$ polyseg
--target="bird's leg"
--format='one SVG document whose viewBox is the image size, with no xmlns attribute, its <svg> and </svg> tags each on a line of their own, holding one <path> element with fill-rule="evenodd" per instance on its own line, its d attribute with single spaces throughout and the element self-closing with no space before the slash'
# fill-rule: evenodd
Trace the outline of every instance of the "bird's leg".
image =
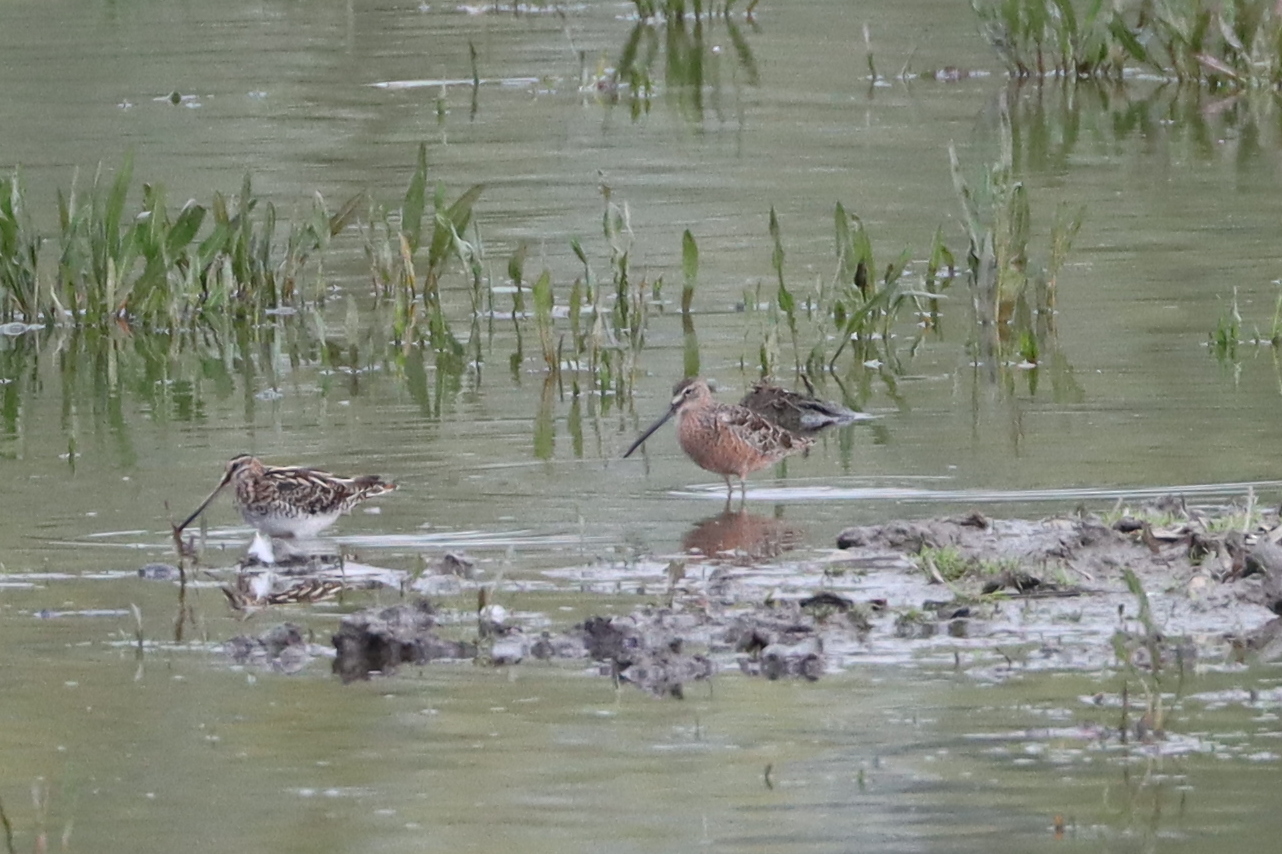
<svg viewBox="0 0 1282 854">
<path fill-rule="evenodd" d="M 728 504 L 733 495 L 733 485 L 731 480 L 731 476 L 728 474 L 724 476 L 727 487 L 727 502 Z"/>
</svg>

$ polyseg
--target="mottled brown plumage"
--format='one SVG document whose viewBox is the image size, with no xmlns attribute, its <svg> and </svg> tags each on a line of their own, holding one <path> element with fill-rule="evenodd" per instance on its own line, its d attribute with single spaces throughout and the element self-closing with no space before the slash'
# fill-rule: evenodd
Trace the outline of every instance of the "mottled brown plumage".
<svg viewBox="0 0 1282 854">
<path fill-rule="evenodd" d="M 244 520 L 265 536 L 285 538 L 308 538 L 332 524 L 341 515 L 363 500 L 395 490 L 396 486 L 375 476 L 347 478 L 308 468 L 266 466 L 252 455 L 240 455 L 228 461 L 224 477 L 206 499 L 176 530 L 180 531 L 198 517 L 226 485 L 234 486 L 234 504 Z"/>
<path fill-rule="evenodd" d="M 764 380 L 758 380 L 740 402 L 740 405 L 761 415 L 781 427 L 795 433 L 813 433 L 830 426 L 847 424 L 859 419 L 859 414 L 841 405 L 817 398 L 807 379 L 808 393 L 797 392 L 774 385 Z"/>
<path fill-rule="evenodd" d="M 746 476 L 771 465 L 794 453 L 808 449 L 814 443 L 811 439 L 792 433 L 745 407 L 716 402 L 706 382 L 697 378 L 687 378 L 676 385 L 672 402 L 667 412 L 647 429 L 622 456 L 628 457 L 671 417 L 676 416 L 678 441 L 684 452 L 700 467 L 725 477 L 729 495 L 733 490 L 731 476 L 739 477 L 742 493 L 746 496 Z"/>
</svg>

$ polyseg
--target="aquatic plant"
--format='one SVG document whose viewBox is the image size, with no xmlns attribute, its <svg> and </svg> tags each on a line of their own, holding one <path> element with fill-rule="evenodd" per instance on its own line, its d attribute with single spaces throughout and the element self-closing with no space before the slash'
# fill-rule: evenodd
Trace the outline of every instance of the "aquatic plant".
<svg viewBox="0 0 1282 854">
<path fill-rule="evenodd" d="M 1132 37 L 1111 4 L 1107 8 L 1101 0 L 1089 0 L 1075 5 L 1073 0 L 972 0 L 972 6 L 980 20 L 981 32 L 1014 76 L 1021 77 L 1057 75 L 1065 77 L 1120 76 L 1126 54 L 1117 48 L 1118 42 Z"/>
<path fill-rule="evenodd" d="M 609 281 L 599 281 L 582 241 L 574 237 L 569 244 L 583 271 L 568 287 L 564 312 L 556 311 L 557 287 L 551 271 L 544 269 L 534 282 L 527 283 L 525 269 L 527 246 L 521 242 L 508 260 L 507 276 L 513 290 L 510 314 L 516 348 L 509 358 L 509 366 L 515 375 L 523 368 L 526 325 L 532 320 L 544 366 L 550 376 L 560 380 L 563 373 L 569 373 L 574 396 L 586 387 L 594 390 L 603 400 L 630 397 L 640 355 L 645 345 L 651 305 L 661 300 L 663 277 L 651 281 L 632 275 L 630 267 L 633 239 L 628 205 L 614 202 L 610 186 L 600 185 L 605 204 L 601 226 L 608 250 Z M 684 301 L 692 300 L 697 269 L 697 247 L 691 234 L 683 238 Z M 558 327 L 557 318 L 564 314 L 568 330 Z M 533 311 L 527 310 L 527 296 Z"/>
<path fill-rule="evenodd" d="M 800 370 L 795 300 L 786 285 L 783 264 L 785 256 L 779 224 L 775 210 L 772 205 L 769 215 L 769 232 L 772 244 L 771 266 L 776 276 L 778 286 L 776 300 L 779 310 L 784 314 L 793 344 L 794 356 L 798 361 L 796 367 Z M 770 367 L 763 358 L 763 369 Z"/>
<path fill-rule="evenodd" d="M 965 178 L 954 146 L 948 146 L 955 191 L 961 204 L 968 246 L 966 272 L 971 295 L 975 335 L 973 341 L 975 364 L 985 367 L 991 379 L 997 380 L 1011 364 L 1034 369 L 1056 348 L 1055 319 L 1058 277 L 1081 225 L 1086 208 L 1073 209 L 1066 203 L 1059 204 L 1051 227 L 1046 261 L 1039 265 L 1029 260 L 1032 235 L 1031 205 L 1026 187 L 1015 177 L 1010 113 L 1004 91 L 999 99 L 999 156 L 985 167 L 982 184 L 974 188 Z M 1030 388 L 1036 381 L 1036 373 L 1029 371 Z"/>
<path fill-rule="evenodd" d="M 1237 290 L 1235 286 L 1231 302 L 1220 315 L 1215 329 L 1211 331 L 1209 343 L 1211 353 L 1222 363 L 1238 363 L 1237 347 L 1241 337 L 1242 319 L 1238 305 Z"/>
<path fill-rule="evenodd" d="M 1155 733 L 1160 736 L 1164 732 L 1165 718 L 1161 681 L 1164 654 L 1169 650 L 1170 644 L 1153 615 L 1150 601 L 1137 575 L 1128 567 L 1123 569 L 1123 579 L 1130 592 L 1136 599 L 1140 632 L 1131 632 L 1121 628 L 1113 634 L 1112 642 L 1115 654 L 1129 677 L 1123 688 L 1122 723 L 1119 729 L 1123 743 L 1128 739 L 1130 728 L 1128 720 L 1129 705 L 1128 690 L 1129 681 L 1133 679 L 1139 684 L 1145 695 L 1145 712 L 1137 726 L 1141 734 Z"/>
<path fill-rule="evenodd" d="M 554 341 L 552 321 L 553 297 L 550 272 L 545 269 L 531 287 L 531 294 L 534 307 L 534 315 L 544 361 L 550 371 L 555 374 L 560 371 L 560 361 L 559 350 Z"/>
<path fill-rule="evenodd" d="M 834 207 L 835 267 L 831 278 L 818 278 L 810 289 L 790 284 L 785 271 L 786 254 L 782 226 L 775 211 L 771 209 L 768 229 L 771 243 L 770 264 L 775 280 L 768 286 L 760 282 L 755 291 L 745 294 L 744 306 L 761 320 L 755 335 L 750 326 L 746 342 L 762 377 L 780 377 L 780 340 L 784 335 L 792 345 L 791 373 L 812 378 L 856 374 L 862 379 L 871 371 L 889 364 L 891 375 L 900 369 L 893 331 L 910 305 L 921 312 L 938 311 L 937 297 L 951 280 L 952 256 L 938 231 L 925 268 L 926 290 L 911 290 L 900 286 L 914 255 L 908 248 L 880 268 L 874 256 L 873 243 L 860 217 L 849 214 L 840 202 Z M 848 366 L 838 367 L 838 362 L 847 351 L 851 356 Z M 913 330 L 919 336 L 925 328 Z"/>
<path fill-rule="evenodd" d="M 1257 325 L 1249 336 L 1244 329 L 1244 322 L 1239 305 L 1237 286 L 1233 288 L 1232 297 L 1221 313 L 1214 328 L 1209 332 L 1208 349 L 1211 354 L 1224 368 L 1232 368 L 1234 383 L 1241 377 L 1242 365 L 1239 347 L 1268 348 L 1271 352 L 1275 370 L 1279 375 L 1279 387 L 1282 388 L 1282 280 L 1274 282 L 1279 288 L 1269 326 L 1262 331 Z"/>
<path fill-rule="evenodd" d="M 581 242 L 575 240 L 571 247 L 584 269 L 582 278 L 576 280 L 570 301 L 571 316 L 587 306 L 587 324 L 574 333 L 574 351 L 576 362 L 582 368 L 584 359 L 593 386 L 603 399 L 625 399 L 631 396 L 637 370 L 638 359 L 645 345 L 650 305 L 663 290 L 662 276 L 652 283 L 631 274 L 630 261 L 634 239 L 628 206 L 613 201 L 611 188 L 603 183 L 600 187 L 605 204 L 602 221 L 602 233 L 609 248 L 610 283 L 598 283 Z M 612 290 L 612 299 L 606 300 L 606 289 Z"/>
<path fill-rule="evenodd" d="M 149 267 L 158 272 L 190 235 L 195 249 L 189 269 L 204 272 L 186 280 L 184 289 L 165 289 L 158 274 L 153 280 L 152 300 L 146 303 L 159 318 L 168 307 L 170 322 L 184 319 L 164 300 L 169 292 L 184 294 L 191 309 L 202 312 L 230 312 L 233 316 L 258 321 L 265 312 L 285 307 L 300 308 L 305 300 L 304 281 L 318 285 L 310 293 L 314 301 L 321 298 L 319 270 L 313 277 L 308 268 L 311 260 L 322 256 L 333 237 L 341 233 L 356 217 L 362 197 L 359 193 L 332 214 L 320 194 L 315 194 L 305 215 L 288 223 L 283 244 L 277 243 L 278 214 L 274 204 L 255 197 L 248 173 L 234 204 L 217 192 L 209 210 L 213 229 L 196 243 L 205 212 L 199 205 L 187 204 L 171 227 L 166 220 L 162 193 L 155 194 L 147 221 L 162 223 L 150 234 L 142 232 L 141 251 Z"/>
<path fill-rule="evenodd" d="M 1119 32 L 1119 41 L 1131 58 L 1182 81 L 1196 81 L 1212 88 L 1233 90 L 1266 87 L 1276 89 L 1282 86 L 1282 11 L 1273 0 L 1187 0 L 1181 3 L 1160 3 L 1146 0 L 1140 3 L 1128 39 Z"/>
<path fill-rule="evenodd" d="M 959 580 L 978 567 L 977 561 L 967 558 L 956 546 L 931 547 L 927 546 L 922 548 L 918 555 L 919 564 L 932 576 L 937 574 L 945 583 Z"/>
<path fill-rule="evenodd" d="M 1066 78 L 1104 77 L 1120 80 L 1128 63 L 1137 63 L 1180 82 L 1195 82 L 1215 90 L 1243 90 L 1282 87 L 1282 11 L 1273 0 L 1187 0 L 1171 2 L 1148 0 L 1106 4 L 1101 0 L 971 0 L 983 34 L 1013 75 L 1020 78 L 1056 76 Z"/>
<path fill-rule="evenodd" d="M 683 375 L 689 377 L 698 376 L 701 372 L 698 339 L 695 331 L 691 310 L 698 275 L 699 255 L 697 242 L 688 228 L 683 234 L 682 243 L 682 263 L 683 283 L 681 303 L 683 338 Z"/>
<path fill-rule="evenodd" d="M 908 295 L 900 290 L 899 283 L 912 256 L 906 248 L 878 274 L 871 239 L 862 221 L 856 216 L 848 215 L 840 202 L 836 204 L 834 215 L 837 268 L 833 298 L 829 313 L 841 342 L 826 363 L 829 371 L 847 346 L 854 347 L 856 359 L 862 363 L 871 359 L 870 348 L 874 341 L 881 341 L 883 354 L 890 356 L 891 329 L 905 304 Z M 937 243 L 931 254 L 928 277 L 936 279 L 939 271 L 934 262 L 947 258 L 951 267 L 951 254 Z M 819 366 L 819 353 L 812 351 L 806 365 L 812 374 Z"/>
<path fill-rule="evenodd" d="M 438 183 L 432 198 L 433 204 L 425 267 L 418 262 L 427 229 L 428 166 L 425 142 L 419 145 L 415 168 L 403 197 L 396 225 L 386 206 L 372 202 L 362 227 L 364 246 L 376 295 L 390 302 L 393 308 L 393 341 L 405 351 L 416 345 L 427 346 L 435 355 L 439 369 L 456 376 L 462 369 L 465 349 L 453 331 L 442 300 L 441 281 L 451 260 L 457 260 L 468 275 L 474 318 L 479 317 L 484 296 L 483 249 L 478 238 L 470 242 L 462 238 L 472 221 L 473 208 L 485 187 L 481 184 L 474 185 L 452 201 L 447 200 L 444 186 Z M 472 336 L 479 347 L 479 333 Z"/>
<path fill-rule="evenodd" d="M 697 280 L 699 260 L 697 243 L 690 230 L 686 229 L 683 233 L 682 240 L 682 262 L 683 284 L 681 300 L 681 310 L 684 315 L 690 312 Z"/>
<path fill-rule="evenodd" d="M 38 273 L 39 253 L 44 239 L 36 233 L 26 206 L 24 191 L 19 170 L 15 168 L 11 178 L 0 179 L 0 320 L 7 323 L 17 321 L 36 322 L 41 316 L 41 303 Z"/>
<path fill-rule="evenodd" d="M 103 328 L 112 323 L 140 329 L 175 329 L 232 317 L 258 319 L 268 310 L 300 305 L 299 280 L 312 257 L 321 253 L 332 237 L 342 231 L 356 213 L 355 199 L 332 215 L 318 194 L 307 216 L 289 224 L 284 244 L 277 244 L 277 214 L 274 204 L 255 198 L 248 174 L 234 201 L 216 192 L 208 208 L 190 200 L 172 215 L 161 184 L 143 183 L 140 209 L 132 215 L 126 210 L 133 180 L 132 157 L 128 157 L 110 180 L 100 164 L 86 193 L 80 192 L 74 175 L 69 191 L 58 193 L 57 259 L 53 266 L 40 250 L 47 241 L 32 226 L 18 172 L 0 184 L 0 314 L 10 320 L 20 317 L 29 323 Z"/>
</svg>

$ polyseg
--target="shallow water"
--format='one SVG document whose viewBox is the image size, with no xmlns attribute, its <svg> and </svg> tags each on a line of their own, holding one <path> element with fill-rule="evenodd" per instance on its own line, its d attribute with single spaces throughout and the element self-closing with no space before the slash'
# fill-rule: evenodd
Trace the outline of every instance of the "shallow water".
<svg viewBox="0 0 1282 854">
<path fill-rule="evenodd" d="M 941 326 L 911 353 L 902 329 L 902 371 L 845 369 L 849 401 L 876 417 L 823 437 L 812 452 L 749 481 L 750 526 L 720 522 L 724 487 L 682 458 L 670 431 L 656 434 L 638 459 L 617 457 L 663 406 L 687 358 L 676 299 L 682 230 L 698 238 L 701 262 L 694 314 L 701 368 L 733 399 L 752 382 L 764 320 L 742 306 L 771 281 L 768 211 L 779 213 L 794 290 L 831 275 L 833 204 L 862 216 L 884 260 L 908 244 L 922 258 L 938 225 L 960 255 L 963 245 L 946 153 L 951 141 L 973 171 L 992 158 L 1000 75 L 868 85 L 861 26 L 870 23 L 879 70 L 997 69 L 964 4 L 916 2 L 853 14 L 840 2 L 762 3 L 756 27 L 735 19 L 753 60 L 745 61 L 724 23 L 708 27 L 701 97 L 665 82 L 639 119 L 582 81 L 616 58 L 634 25 L 628 4 L 594 3 L 520 13 L 407 3 L 257 4 L 199 8 L 147 2 L 136 6 L 8 3 L 0 11 L 6 94 L 0 101 L 0 167 L 21 164 L 38 220 L 53 228 L 55 192 L 134 151 L 136 178 L 164 183 L 172 201 L 235 192 L 248 168 L 259 192 L 289 212 L 319 190 L 333 206 L 361 189 L 391 204 L 403 193 L 420 139 L 451 196 L 484 181 L 477 216 L 496 283 L 519 240 L 562 287 L 578 272 L 568 239 L 578 236 L 603 274 L 601 181 L 631 214 L 634 273 L 668 278 L 666 311 L 652 317 L 635 400 L 614 401 L 545 386 L 537 351 L 509 372 L 510 323 L 485 339 L 485 368 L 455 381 L 427 366 L 421 381 L 384 355 L 357 239 L 327 258 L 326 360 L 304 318 L 278 317 L 274 343 L 233 357 L 118 336 L 106 344 L 38 332 L 0 337 L 0 608 L 2 803 L 24 850 L 41 827 L 74 850 L 296 848 L 668 850 L 706 844 L 734 850 L 1028 850 L 1056 844 L 1055 815 L 1064 815 L 1066 841 L 1115 850 L 1270 850 L 1279 828 L 1269 797 L 1278 775 L 1276 677 L 1269 669 L 1214 668 L 1191 677 L 1165 744 L 1127 747 L 1097 731 L 1120 717 L 1089 698 L 1121 691 L 1118 674 L 954 672 L 938 660 L 884 662 L 875 647 L 817 684 L 763 683 L 729 673 L 675 701 L 659 702 L 579 667 L 435 665 L 364 685 L 341 686 L 319 659 L 297 677 L 231 667 L 220 644 L 287 618 L 305 623 L 323 648 L 341 612 L 397 598 L 390 590 L 237 620 L 208 579 L 189 591 L 181 619 L 174 586 L 136 578 L 141 564 L 171 558 L 167 519 L 193 508 L 234 453 L 396 478 L 402 489 L 337 524 L 333 538 L 364 561 L 415 573 L 453 548 L 477 558 L 481 583 L 502 579 L 498 599 L 531 627 L 626 611 L 655 597 L 669 559 L 691 543 L 788 534 L 794 550 L 767 561 L 765 575 L 816 577 L 842 526 L 975 507 L 1010 515 L 1107 508 L 1178 488 L 1197 502 L 1279 494 L 1270 456 L 1282 386 L 1271 352 L 1244 348 L 1240 367 L 1218 365 L 1204 344 L 1236 287 L 1246 329 L 1269 327 L 1276 295 L 1276 107 L 1212 104 L 1144 82 L 1115 93 L 1010 90 L 1019 166 L 1043 235 L 1060 199 L 1088 209 L 1060 286 L 1056 359 L 993 386 L 970 364 L 965 293 L 950 291 Z M 249 537 L 224 501 L 209 516 L 210 563 L 230 564 Z M 476 592 L 469 586 L 445 600 L 466 633 Z M 469 40 L 484 82 L 472 97 Z M 375 84 L 425 80 L 464 82 L 411 88 Z M 134 604 L 146 643 L 136 655 Z M 35 781 L 48 808 L 30 805 Z M 457 283 L 446 299 L 468 305 Z"/>
</svg>

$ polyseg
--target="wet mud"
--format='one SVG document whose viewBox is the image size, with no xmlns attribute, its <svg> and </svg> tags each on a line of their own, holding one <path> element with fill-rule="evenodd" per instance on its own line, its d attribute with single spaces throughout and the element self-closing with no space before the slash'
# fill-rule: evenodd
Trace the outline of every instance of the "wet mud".
<svg viewBox="0 0 1282 854">
<path fill-rule="evenodd" d="M 831 552 L 793 555 L 800 538 L 795 528 L 778 520 L 732 510 L 698 524 L 685 538 L 681 557 L 616 569 L 615 589 L 633 577 L 642 602 L 627 613 L 599 613 L 563 628 L 511 612 L 482 598 L 474 622 L 456 610 L 444 626 L 438 617 L 445 605 L 409 591 L 399 603 L 347 614 L 332 637 L 334 671 L 345 683 L 445 659 L 479 661 L 496 666 L 564 661 L 657 696 L 681 697 L 687 686 L 730 671 L 758 678 L 811 680 L 864 663 L 950 666 L 984 679 L 1033 668 L 1076 669 L 1137 668 L 1146 672 L 1282 657 L 1282 533 L 1277 510 L 1253 507 L 1192 508 L 1175 496 L 1128 512 L 1055 516 L 1037 520 L 991 518 L 981 513 L 852 527 L 841 531 Z M 258 638 L 238 638 L 227 645 L 233 659 L 292 673 L 301 657 L 298 628 L 277 627 Z M 407 588 L 411 591 L 441 589 L 442 578 L 457 586 L 482 573 L 466 555 L 450 554 Z"/>
<path fill-rule="evenodd" d="M 404 664 L 421 665 L 439 659 L 468 659 L 476 657 L 476 644 L 442 637 L 436 632 L 436 610 L 427 599 L 419 599 L 412 603 L 365 610 L 343 617 L 339 630 L 331 637 L 336 655 L 333 662 L 333 672 L 345 682 L 368 679 L 373 673 L 390 674 Z"/>
</svg>

